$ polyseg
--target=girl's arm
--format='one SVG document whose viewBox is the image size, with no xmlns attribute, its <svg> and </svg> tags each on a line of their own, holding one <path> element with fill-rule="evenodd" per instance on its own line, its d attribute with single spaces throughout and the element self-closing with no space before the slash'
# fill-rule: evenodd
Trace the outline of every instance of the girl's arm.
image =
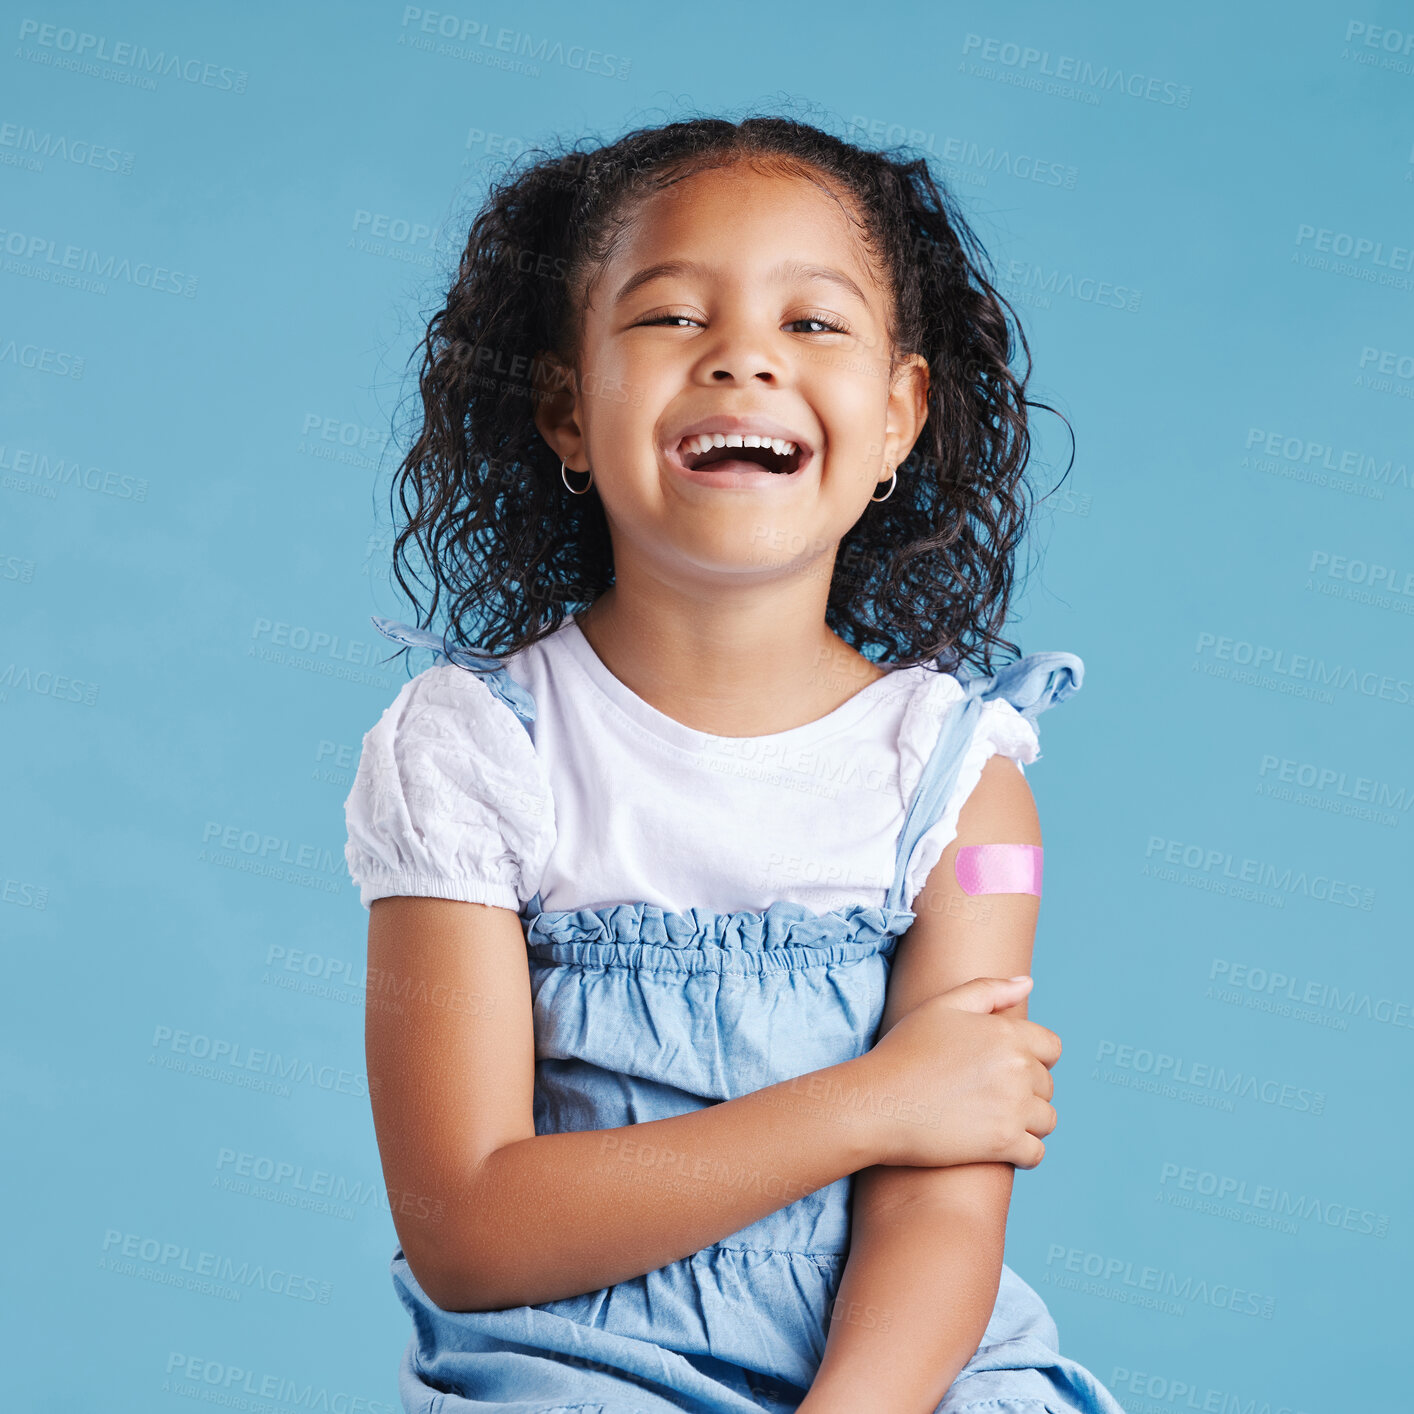
<svg viewBox="0 0 1414 1414">
<path fill-rule="evenodd" d="M 445 1310 L 489 1310 L 578 1296 L 683 1259 L 825 1185 L 876 1163 L 889 1149 L 871 1109 L 848 1104 L 850 1092 L 866 1082 L 856 1059 L 693 1112 L 618 1128 L 536 1135 L 533 1123 L 534 1047 L 529 973 L 521 924 L 512 910 L 437 898 L 391 897 L 375 900 L 370 909 L 366 1034 L 369 1090 L 392 1215 L 408 1265 L 430 1299 Z"/>
<path fill-rule="evenodd" d="M 799 1414 L 931 1414 L 981 1342 L 998 1293 L 1014 1168 L 1008 1163 L 977 1163 L 937 1169 L 873 1166 L 855 1178 L 850 1252 L 836 1297 L 823 1361 Z M 956 852 L 965 845 L 995 842 L 1042 844 L 1033 795 L 1015 761 L 993 755 L 960 813 L 958 837 L 945 849 L 915 905 L 917 919 L 897 946 L 880 1036 L 925 999 L 978 975 L 1003 977 L 1029 973 L 1040 899 L 1030 894 L 966 895 L 954 874 Z M 1026 1016 L 1026 1001 L 999 1014 Z"/>
</svg>

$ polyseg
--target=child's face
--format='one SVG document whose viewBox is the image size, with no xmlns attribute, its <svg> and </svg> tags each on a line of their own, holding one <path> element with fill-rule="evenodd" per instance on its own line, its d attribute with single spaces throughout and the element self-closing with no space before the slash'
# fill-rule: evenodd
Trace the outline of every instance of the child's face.
<svg viewBox="0 0 1414 1414">
<path fill-rule="evenodd" d="M 837 545 L 910 450 L 926 420 L 927 364 L 914 354 L 889 378 L 888 292 L 879 286 L 855 227 L 837 201 L 801 177 L 763 175 L 747 165 L 698 173 L 647 199 L 593 285 L 583 315 L 577 390 L 541 410 L 540 430 L 573 471 L 590 468 L 611 529 L 617 578 L 634 568 L 677 588 L 743 585 L 752 577 L 813 569 L 824 601 Z M 704 452 L 683 446 L 683 433 L 727 416 L 770 423 L 765 432 L 798 442 L 789 475 L 737 460 L 733 469 L 692 468 Z M 780 271 L 785 262 L 835 272 L 835 278 L 804 270 Z M 665 261 L 696 267 L 652 274 Z"/>
</svg>

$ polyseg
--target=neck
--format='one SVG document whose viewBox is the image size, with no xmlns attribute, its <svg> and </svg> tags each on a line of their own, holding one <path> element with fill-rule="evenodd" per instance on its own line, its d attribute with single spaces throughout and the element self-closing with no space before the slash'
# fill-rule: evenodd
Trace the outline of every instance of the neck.
<svg viewBox="0 0 1414 1414">
<path fill-rule="evenodd" d="M 697 593 L 657 581 L 642 582 L 620 574 L 616 584 L 575 620 L 593 650 L 618 680 L 655 709 L 697 731 L 729 737 L 761 736 L 789 730 L 826 716 L 886 673 L 831 632 L 823 620 L 828 577 L 821 584 L 802 577 L 727 593 Z"/>
</svg>

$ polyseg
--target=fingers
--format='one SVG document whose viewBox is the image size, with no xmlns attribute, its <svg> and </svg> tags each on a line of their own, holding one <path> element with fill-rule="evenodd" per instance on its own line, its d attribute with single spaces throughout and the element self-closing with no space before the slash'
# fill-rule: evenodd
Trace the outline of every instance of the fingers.
<svg viewBox="0 0 1414 1414">
<path fill-rule="evenodd" d="M 1031 1061 L 1032 1083 L 1034 1093 L 1045 1100 L 1050 1101 L 1054 1095 L 1055 1085 L 1054 1077 L 1050 1069 L 1039 1060 L 1033 1057 Z"/>
<path fill-rule="evenodd" d="M 1042 1138 L 1052 1133 L 1056 1126 L 1058 1118 L 1055 1108 L 1043 1099 L 1035 1098 L 1028 1107 L 1026 1127 L 1028 1133 L 1038 1138 Z"/>
<path fill-rule="evenodd" d="M 1015 1152 L 1008 1158 L 1017 1168 L 1030 1170 L 1039 1165 L 1045 1154 L 1046 1147 L 1042 1140 L 1029 1133 L 1022 1136 L 1015 1147 Z"/>
<path fill-rule="evenodd" d="M 974 978 L 941 994 L 952 1007 L 979 1013 L 989 1013 L 1016 1005 L 1029 993 L 1034 980 L 1030 976 L 1013 978 Z"/>
<path fill-rule="evenodd" d="M 1004 1010 L 1023 1000 L 1031 991 L 1033 979 L 1027 975 L 1008 979 L 985 977 L 972 979 L 939 995 L 937 999 L 954 1008 L 982 1013 Z M 1054 1065 L 1062 1053 L 1061 1037 L 1051 1029 L 1029 1019 L 1019 1018 L 1005 1018 L 1023 1030 L 1027 1047 L 1047 1066 Z"/>
<path fill-rule="evenodd" d="M 1012 1136 L 1001 1158 L 1019 1168 L 1029 1169 L 1038 1166 L 1047 1150 L 1042 1138 L 1054 1132 L 1058 1119 L 1056 1109 L 1045 1100 L 1033 1095 L 1020 1109 L 1019 1116 L 1024 1122 L 1025 1128 Z M 1049 1072 L 1042 1070 L 1049 1077 Z"/>
<path fill-rule="evenodd" d="M 1062 1050 L 1061 1039 L 1055 1032 L 1046 1027 L 1028 1019 L 1018 1019 L 1017 1024 L 1025 1028 L 1028 1048 L 1047 1067 L 1053 1066 L 1060 1057 Z"/>
</svg>

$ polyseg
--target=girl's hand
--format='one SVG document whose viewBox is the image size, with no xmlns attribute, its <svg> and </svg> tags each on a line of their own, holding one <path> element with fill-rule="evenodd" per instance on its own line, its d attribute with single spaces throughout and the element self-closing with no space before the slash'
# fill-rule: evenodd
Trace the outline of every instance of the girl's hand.
<svg viewBox="0 0 1414 1414">
<path fill-rule="evenodd" d="M 1061 1039 L 1049 1029 L 1027 1019 L 991 1015 L 1024 999 L 1033 979 L 977 978 L 935 996 L 902 1016 L 871 1050 L 853 1062 L 862 1080 L 859 1102 L 878 1117 L 881 1164 L 932 1167 L 1001 1160 L 1027 1170 L 1038 1165 L 1046 1152 L 1042 1137 L 1053 1131 L 1058 1117 L 1049 1101 L 1055 1090 L 1050 1068 L 1061 1055 Z"/>
</svg>

